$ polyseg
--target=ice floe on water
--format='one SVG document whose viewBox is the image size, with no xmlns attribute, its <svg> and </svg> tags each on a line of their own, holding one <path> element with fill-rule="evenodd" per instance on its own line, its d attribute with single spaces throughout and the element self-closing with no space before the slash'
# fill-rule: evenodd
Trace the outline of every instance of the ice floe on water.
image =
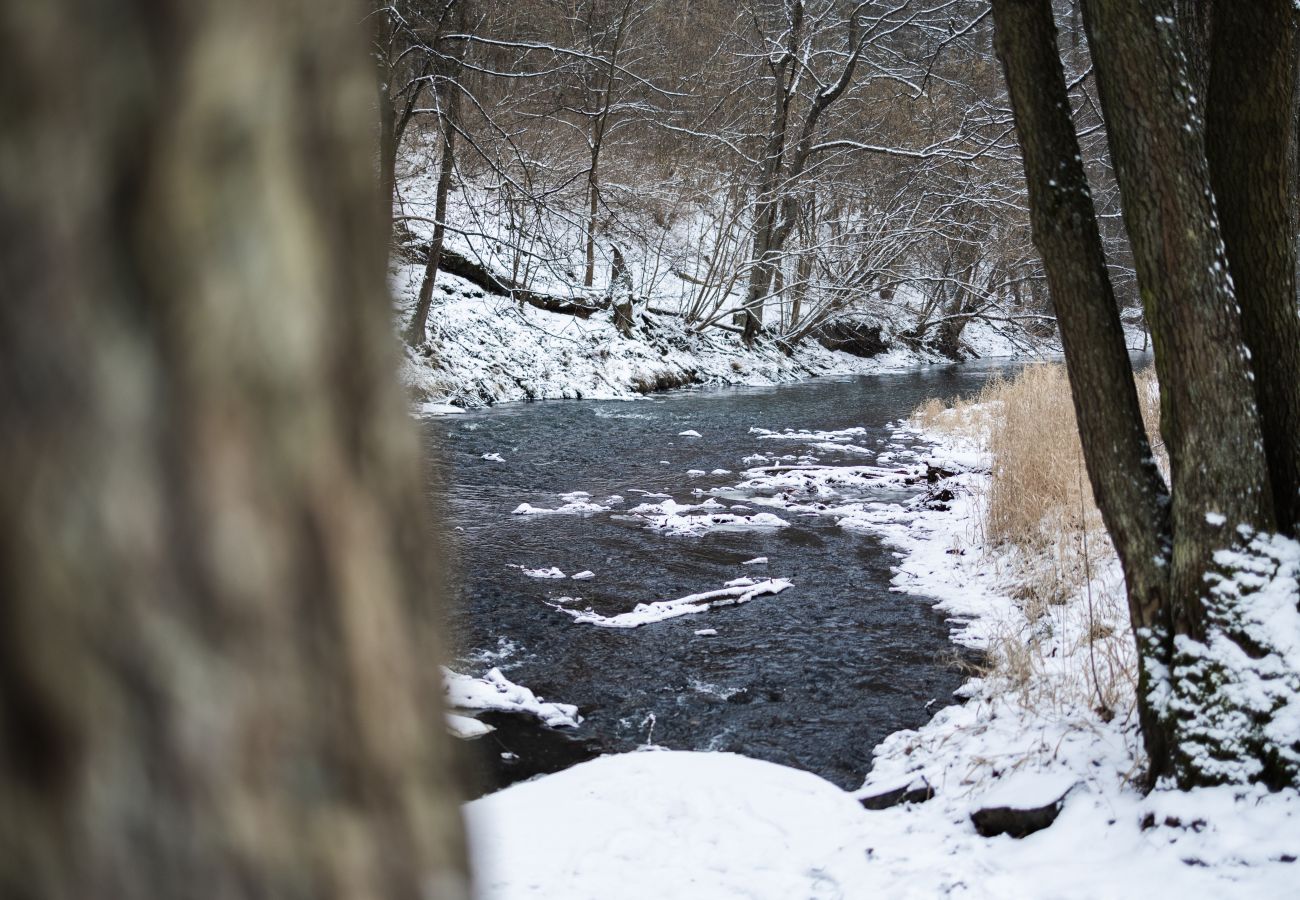
<svg viewBox="0 0 1300 900">
<path fill-rule="evenodd" d="M 463 739 L 473 739 L 494 731 L 494 727 L 469 716 L 460 715 L 452 713 L 444 713 L 447 730 L 454 736 Z"/>
<path fill-rule="evenodd" d="M 519 568 L 523 574 L 529 577 L 539 579 L 565 579 L 567 576 L 563 571 L 556 567 L 537 568 L 532 569 L 522 566 L 510 566 L 513 568 Z"/>
<path fill-rule="evenodd" d="M 647 527 L 675 535 L 698 535 L 713 531 L 740 531 L 752 529 L 769 529 L 789 527 L 789 522 L 771 513 L 739 514 L 727 512 L 698 515 L 678 515 L 674 514 L 644 517 Z"/>
<path fill-rule="evenodd" d="M 571 576 L 571 580 L 585 580 L 595 578 L 595 573 L 589 570 L 583 570 Z"/>
<path fill-rule="evenodd" d="M 505 637 L 499 637 L 495 649 L 480 649 L 465 656 L 464 660 L 477 666 L 501 667 L 508 668 L 505 661 L 517 655 L 521 646 L 516 642 Z"/>
<path fill-rule="evenodd" d="M 840 430 L 824 431 L 812 431 L 804 429 L 786 429 L 780 432 L 762 428 L 752 427 L 748 430 L 750 434 L 756 434 L 760 440 L 792 440 L 810 443 L 835 442 L 848 442 L 856 437 L 867 434 L 867 428 L 859 426 Z"/>
<path fill-rule="evenodd" d="M 547 515 L 589 515 L 597 513 L 610 511 L 610 506 L 600 505 L 584 500 L 572 500 L 556 508 L 543 508 L 534 506 L 528 503 L 522 503 L 512 511 L 513 515 L 542 516 Z"/>
<path fill-rule="evenodd" d="M 697 438 L 702 436 L 699 431 L 693 430 L 686 430 L 678 433 L 678 437 L 693 437 Z"/>
<path fill-rule="evenodd" d="M 542 701 L 532 690 L 512 682 L 497 668 L 492 668 L 480 679 L 442 667 L 446 705 L 453 715 L 460 716 L 461 711 L 500 711 L 532 715 L 551 727 L 576 727 L 582 720 L 575 705 Z M 457 725 L 464 731 L 465 723 L 448 723 L 455 734 Z"/>
<path fill-rule="evenodd" d="M 505 462 L 504 458 L 498 453 L 492 452 L 494 453 L 488 453 L 482 454 L 481 459 L 486 461 L 501 462 Z"/>
<path fill-rule="evenodd" d="M 743 579 L 749 582 L 669 600 L 662 600 L 649 603 L 638 603 L 631 611 L 611 616 L 605 616 L 590 610 L 578 610 L 560 606 L 553 607 L 572 617 L 576 623 L 608 628 L 634 628 L 686 615 L 701 613 L 714 608 L 743 604 L 761 596 L 778 594 L 793 585 L 788 579 L 769 579 L 759 582 Z M 557 598 L 557 603 L 575 598 Z"/>
<path fill-rule="evenodd" d="M 697 535 L 712 531 L 737 531 L 751 529 L 766 529 L 787 527 L 790 523 L 770 513 L 760 513 L 748 515 L 722 511 L 727 508 L 715 498 L 710 498 L 699 504 L 681 504 L 669 498 L 659 503 L 643 503 L 627 511 L 627 518 L 641 521 L 646 527 L 674 535 Z"/>
</svg>

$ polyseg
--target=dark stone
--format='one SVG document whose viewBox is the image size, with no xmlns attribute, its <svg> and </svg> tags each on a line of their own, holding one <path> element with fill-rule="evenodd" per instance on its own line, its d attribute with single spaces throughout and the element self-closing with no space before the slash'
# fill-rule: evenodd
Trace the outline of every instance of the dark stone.
<svg viewBox="0 0 1300 900">
<path fill-rule="evenodd" d="M 948 511 L 950 508 L 949 504 L 956 498 L 950 489 L 945 488 L 940 490 L 932 490 L 920 499 L 920 505 L 927 509 L 937 511 Z"/>
<path fill-rule="evenodd" d="M 953 477 L 957 474 L 955 471 L 948 470 L 935 466 L 931 464 L 927 464 L 926 481 L 930 484 L 935 484 L 941 480 Z"/>
<path fill-rule="evenodd" d="M 883 338 L 881 325 L 843 319 L 838 319 L 821 326 L 816 333 L 816 339 L 824 347 L 830 350 L 839 350 L 860 357 L 872 357 L 889 349 L 889 345 Z"/>
<path fill-rule="evenodd" d="M 923 778 L 898 788 L 860 799 L 862 806 L 869 810 L 881 810 L 904 804 L 920 803 L 932 799 L 935 794 L 933 787 Z"/>
<path fill-rule="evenodd" d="M 1006 834 L 1014 838 L 1021 838 L 1050 826 L 1055 820 L 1064 806 L 1067 791 L 1058 798 L 1043 806 L 1032 808 L 993 807 L 981 808 L 971 813 L 971 819 L 978 833 L 986 838 L 1002 834 Z"/>
</svg>

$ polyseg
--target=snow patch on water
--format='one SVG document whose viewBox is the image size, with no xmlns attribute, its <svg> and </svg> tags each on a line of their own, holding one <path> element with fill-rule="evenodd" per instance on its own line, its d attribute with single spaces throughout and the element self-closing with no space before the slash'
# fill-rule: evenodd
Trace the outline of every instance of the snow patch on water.
<svg viewBox="0 0 1300 900">
<path fill-rule="evenodd" d="M 632 611 L 611 616 L 604 616 L 589 610 L 582 611 L 556 606 L 558 610 L 572 617 L 576 623 L 608 628 L 629 629 L 682 616 L 701 613 L 715 608 L 743 604 L 761 596 L 778 594 L 792 586 L 792 582 L 785 579 L 769 579 L 762 582 L 731 586 L 674 599 L 637 604 Z"/>
<path fill-rule="evenodd" d="M 443 667 L 444 694 L 446 705 L 452 712 L 469 710 L 488 711 L 499 711 L 528 714 L 539 719 L 550 727 L 575 727 L 582 722 L 575 705 L 546 702 L 529 689 L 511 682 L 498 668 L 491 668 L 481 679 L 465 675 Z"/>
</svg>

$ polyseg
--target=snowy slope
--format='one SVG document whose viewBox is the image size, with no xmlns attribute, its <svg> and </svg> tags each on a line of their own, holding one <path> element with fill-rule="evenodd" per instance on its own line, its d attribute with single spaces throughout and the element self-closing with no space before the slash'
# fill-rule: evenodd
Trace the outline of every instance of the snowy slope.
<svg viewBox="0 0 1300 900">
<path fill-rule="evenodd" d="M 586 320 L 515 303 L 506 298 L 490 295 L 460 278 L 440 272 L 428 325 L 430 357 L 408 349 L 402 376 L 420 401 L 475 408 L 503 401 L 557 399 L 631 399 L 651 391 L 687 385 L 771 385 L 819 375 L 867 373 L 902 369 L 946 359 L 899 348 L 868 360 L 825 348 L 806 340 L 789 356 L 770 341 L 747 350 L 736 335 L 713 328 L 703 335 L 685 328 L 677 317 L 648 315 L 647 326 L 630 339 L 620 335 L 607 314 L 599 313 Z M 399 267 L 393 280 L 400 322 L 408 321 L 424 270 L 418 266 Z"/>
</svg>

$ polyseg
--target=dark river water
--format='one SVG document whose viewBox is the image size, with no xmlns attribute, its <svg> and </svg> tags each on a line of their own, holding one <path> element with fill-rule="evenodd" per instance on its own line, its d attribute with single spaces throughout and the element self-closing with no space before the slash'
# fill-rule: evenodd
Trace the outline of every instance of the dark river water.
<svg viewBox="0 0 1300 900">
<path fill-rule="evenodd" d="M 576 704 L 586 721 L 568 734 L 583 741 L 582 753 L 627 751 L 648 742 L 675 749 L 726 750 L 811 771 L 845 788 L 857 788 L 870 767 L 872 748 L 890 732 L 923 724 L 933 709 L 948 704 L 962 677 L 944 619 L 921 598 L 889 590 L 893 553 L 873 536 L 837 528 L 833 519 L 775 512 L 792 522 L 789 528 L 683 537 L 659 533 L 606 512 L 592 516 L 511 516 L 520 503 L 556 508 L 561 494 L 585 490 L 597 501 L 614 493 L 638 504 L 637 490 L 669 494 L 680 503 L 700 502 L 691 492 L 736 484 L 750 454 L 814 456 L 824 464 L 870 464 L 875 458 L 823 452 L 795 442 L 761 440 L 749 428 L 831 430 L 865 426 L 852 443 L 879 452 L 899 453 L 891 426 L 927 398 L 970 394 L 1001 366 L 967 364 L 895 374 L 814 380 L 781 387 L 689 391 L 632 402 L 570 401 L 509 405 L 486 411 L 426 420 L 426 435 L 451 475 L 447 512 L 455 534 L 460 575 L 450 626 L 460 672 L 478 675 L 492 665 L 546 699 Z M 788 578 L 795 584 L 782 594 L 628 630 L 581 625 L 546 603 L 550 597 L 576 596 L 606 615 L 641 603 L 711 590 L 743 575 Z M 542 580 L 528 577 L 516 566 L 595 572 L 588 580 Z M 529 738 L 518 755 L 553 753 Z M 517 778 L 548 768 L 546 762 L 518 766 Z M 689 470 L 731 469 L 732 475 L 688 475 Z M 485 743 L 493 759 L 513 745 Z M 742 561 L 766 555 L 767 565 L 743 567 Z M 716 628 L 716 636 L 696 636 L 695 631 Z M 699 438 L 677 436 L 690 428 Z"/>
</svg>

